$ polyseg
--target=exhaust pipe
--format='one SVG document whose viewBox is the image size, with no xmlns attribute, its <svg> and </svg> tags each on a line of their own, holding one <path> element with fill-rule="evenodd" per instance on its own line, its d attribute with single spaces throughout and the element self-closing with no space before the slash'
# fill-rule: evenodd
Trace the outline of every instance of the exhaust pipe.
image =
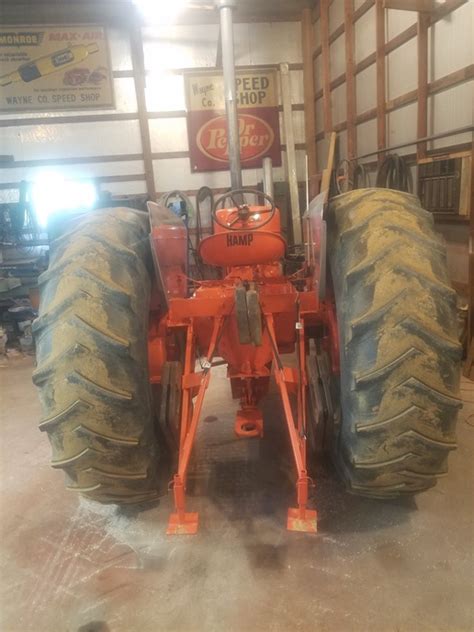
<svg viewBox="0 0 474 632">
<path fill-rule="evenodd" d="M 240 143 L 237 102 L 234 52 L 233 21 L 232 13 L 236 5 L 236 0 L 216 0 L 215 3 L 220 12 L 220 20 L 222 55 L 222 61 L 224 80 L 225 101 L 226 107 L 228 150 L 231 179 L 231 188 L 234 190 L 242 188 L 242 176 L 240 152 Z"/>
</svg>

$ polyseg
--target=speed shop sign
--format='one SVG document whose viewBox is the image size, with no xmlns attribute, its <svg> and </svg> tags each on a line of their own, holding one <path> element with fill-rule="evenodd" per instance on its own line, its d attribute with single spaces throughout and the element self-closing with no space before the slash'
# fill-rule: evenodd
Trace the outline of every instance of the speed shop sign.
<svg viewBox="0 0 474 632">
<path fill-rule="evenodd" d="M 236 76 L 241 163 L 243 168 L 260 168 L 264 157 L 271 157 L 275 167 L 281 165 L 281 159 L 277 81 L 277 74 L 275 70 L 262 70 L 239 71 Z M 186 77 L 187 119 L 191 166 L 193 172 L 228 170 L 228 152 L 227 123 L 225 113 L 224 84 L 223 76 L 214 72 L 189 73 Z"/>
</svg>

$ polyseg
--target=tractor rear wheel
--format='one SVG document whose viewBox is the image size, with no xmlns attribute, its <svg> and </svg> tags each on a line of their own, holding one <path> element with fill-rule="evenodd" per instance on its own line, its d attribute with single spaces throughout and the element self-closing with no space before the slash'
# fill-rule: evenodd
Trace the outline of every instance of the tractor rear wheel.
<svg viewBox="0 0 474 632">
<path fill-rule="evenodd" d="M 157 450 L 147 367 L 147 334 L 150 291 L 150 278 L 148 270 L 148 219 L 146 214 L 124 208 L 107 209 L 81 216 L 73 229 L 54 240 L 50 247 L 50 267 L 40 278 L 41 299 L 39 317 L 34 324 L 37 352 L 37 366 L 32 379 L 39 388 L 43 412 L 40 429 L 47 432 L 52 448 L 52 466 L 65 471 L 67 487 L 78 491 L 95 500 L 106 503 L 132 503 L 149 501 L 157 498 L 157 481 L 156 470 Z"/>
<path fill-rule="evenodd" d="M 361 189 L 335 197 L 331 202 L 329 221 L 329 252 L 337 312 L 341 353 L 341 397 L 342 419 L 335 442 L 336 462 L 350 490 L 366 496 L 391 497 L 419 492 L 435 485 L 436 479 L 447 471 L 447 456 L 456 447 L 455 422 L 461 403 L 458 397 L 460 373 L 460 347 L 457 334 L 456 295 L 449 283 L 444 244 L 434 231 L 432 215 L 422 209 L 417 198 L 410 194 L 384 189 Z"/>
</svg>

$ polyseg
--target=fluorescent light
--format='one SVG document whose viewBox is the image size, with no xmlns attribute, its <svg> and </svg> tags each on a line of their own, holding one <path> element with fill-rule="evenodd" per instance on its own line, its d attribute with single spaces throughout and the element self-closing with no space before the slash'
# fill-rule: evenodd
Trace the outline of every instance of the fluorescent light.
<svg viewBox="0 0 474 632">
<path fill-rule="evenodd" d="M 31 199 L 38 223 L 42 227 L 46 227 L 49 217 L 56 213 L 65 213 L 82 210 L 85 211 L 92 209 L 97 201 L 97 190 L 95 185 L 92 181 L 78 180 L 66 180 L 61 174 L 50 172 L 41 174 L 31 187 Z"/>
<path fill-rule="evenodd" d="M 185 8 L 188 3 L 187 0 L 134 0 L 135 4 L 138 8 L 147 22 L 151 24 L 167 24 L 172 23 Z"/>
</svg>

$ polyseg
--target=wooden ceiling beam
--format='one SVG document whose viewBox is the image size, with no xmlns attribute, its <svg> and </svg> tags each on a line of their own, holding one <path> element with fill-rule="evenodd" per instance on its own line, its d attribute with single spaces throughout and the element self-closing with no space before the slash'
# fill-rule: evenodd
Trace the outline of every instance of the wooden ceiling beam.
<svg viewBox="0 0 474 632">
<path fill-rule="evenodd" d="M 435 0 L 384 0 L 384 8 L 389 9 L 396 9 L 401 10 L 414 11 L 426 13 L 433 13 L 436 9 L 436 4 Z"/>
<path fill-rule="evenodd" d="M 79 1 L 71 0 L 2 0 L 1 18 L 3 25 L 14 24 L 48 23 L 55 24 L 62 23 L 93 22 L 116 26 L 130 26 L 130 22 L 143 23 L 143 19 L 132 0 L 83 0 Z M 307 5 L 306 0 L 290 1 L 285 0 L 280 2 L 254 3 L 240 3 L 233 18 L 236 23 L 263 22 L 300 21 L 302 9 Z M 185 11 L 178 19 L 178 24 L 215 24 L 219 23 L 218 11 L 193 8 Z"/>
</svg>

